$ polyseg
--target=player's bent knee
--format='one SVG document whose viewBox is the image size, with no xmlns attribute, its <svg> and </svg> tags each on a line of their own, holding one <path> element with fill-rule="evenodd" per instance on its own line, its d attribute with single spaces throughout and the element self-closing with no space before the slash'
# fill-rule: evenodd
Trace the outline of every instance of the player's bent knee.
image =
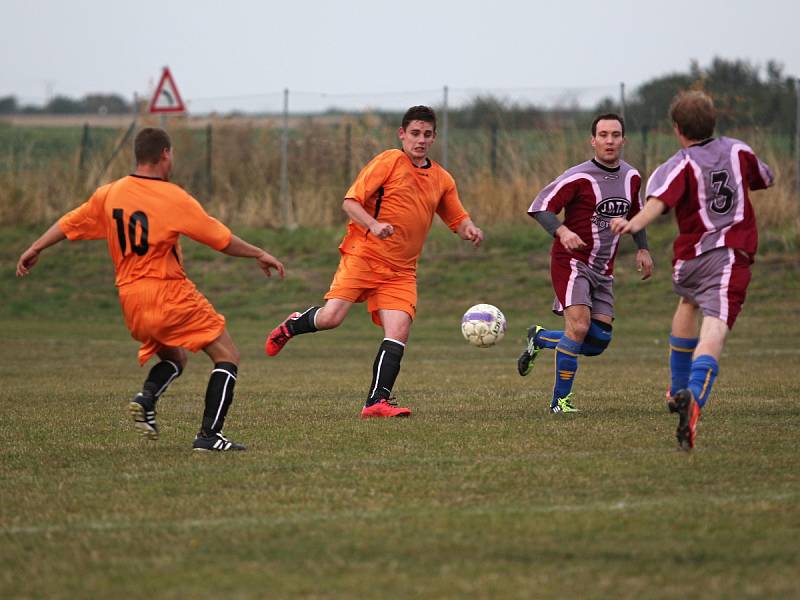
<svg viewBox="0 0 800 600">
<path fill-rule="evenodd" d="M 603 353 L 610 343 L 612 338 L 612 325 L 595 319 L 593 319 L 584 339 L 581 349 L 581 354 L 588 356 L 596 356 Z"/>
</svg>

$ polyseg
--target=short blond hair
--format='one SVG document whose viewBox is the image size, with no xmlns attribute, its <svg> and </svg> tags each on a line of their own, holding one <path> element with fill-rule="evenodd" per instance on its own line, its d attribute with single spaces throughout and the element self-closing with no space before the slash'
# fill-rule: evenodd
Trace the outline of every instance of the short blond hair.
<svg viewBox="0 0 800 600">
<path fill-rule="evenodd" d="M 716 123 L 716 111 L 712 98 L 702 90 L 680 91 L 670 104 L 669 115 L 672 121 L 678 128 L 681 134 L 690 140 L 698 141 L 707 139 L 713 136 Z"/>
</svg>

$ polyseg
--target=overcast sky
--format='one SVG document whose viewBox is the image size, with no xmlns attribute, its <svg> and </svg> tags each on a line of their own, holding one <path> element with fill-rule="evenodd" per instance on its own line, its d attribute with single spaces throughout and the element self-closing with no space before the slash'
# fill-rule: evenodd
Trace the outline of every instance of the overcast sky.
<svg viewBox="0 0 800 600">
<path fill-rule="evenodd" d="M 772 58 L 783 64 L 786 74 L 800 77 L 800 2 L 793 0 L 700 0 L 638 1 L 436 0 L 409 2 L 370 0 L 242 1 L 171 0 L 127 2 L 88 0 L 0 0 L 0 96 L 15 95 L 22 103 L 41 103 L 55 94 L 79 97 L 92 92 L 150 95 L 164 65 L 170 66 L 180 92 L 193 111 L 280 108 L 283 88 L 290 88 L 294 108 L 303 103 L 335 105 L 404 105 L 437 101 L 445 84 L 456 101 L 480 89 L 511 98 L 548 99 L 574 93 L 576 97 L 615 94 L 623 81 L 629 91 L 650 78 L 687 69 L 693 59 L 706 66 L 714 56 L 745 59 L 762 66 Z"/>
</svg>

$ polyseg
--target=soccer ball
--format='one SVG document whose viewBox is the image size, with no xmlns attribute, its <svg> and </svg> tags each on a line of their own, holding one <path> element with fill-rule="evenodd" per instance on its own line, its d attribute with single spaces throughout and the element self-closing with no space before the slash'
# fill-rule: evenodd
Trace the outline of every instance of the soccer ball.
<svg viewBox="0 0 800 600">
<path fill-rule="evenodd" d="M 461 328 L 464 338 L 471 344 L 480 348 L 486 348 L 494 345 L 504 337 L 507 325 L 505 317 L 497 307 L 489 304 L 478 304 L 469 308 L 462 318 Z"/>
</svg>

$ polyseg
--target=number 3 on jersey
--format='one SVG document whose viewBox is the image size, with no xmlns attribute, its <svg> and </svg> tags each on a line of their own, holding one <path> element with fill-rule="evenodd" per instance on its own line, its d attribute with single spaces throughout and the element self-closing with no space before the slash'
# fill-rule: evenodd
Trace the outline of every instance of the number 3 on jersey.
<svg viewBox="0 0 800 600">
<path fill-rule="evenodd" d="M 729 174 L 727 170 L 720 170 L 711 173 L 711 183 L 714 194 L 709 203 L 709 208 L 714 212 L 721 215 L 725 214 L 732 208 L 734 197 L 734 190 L 726 185 L 729 179 Z"/>
<path fill-rule="evenodd" d="M 140 211 L 136 211 L 130 216 L 127 226 L 127 236 L 130 240 L 131 251 L 140 256 L 144 255 L 148 249 L 148 219 L 146 214 Z M 112 215 L 116 223 L 116 227 L 121 250 L 124 257 L 127 251 L 126 227 L 125 226 L 123 209 L 117 208 L 112 210 Z M 137 227 L 140 231 L 138 243 L 137 242 Z"/>
</svg>

